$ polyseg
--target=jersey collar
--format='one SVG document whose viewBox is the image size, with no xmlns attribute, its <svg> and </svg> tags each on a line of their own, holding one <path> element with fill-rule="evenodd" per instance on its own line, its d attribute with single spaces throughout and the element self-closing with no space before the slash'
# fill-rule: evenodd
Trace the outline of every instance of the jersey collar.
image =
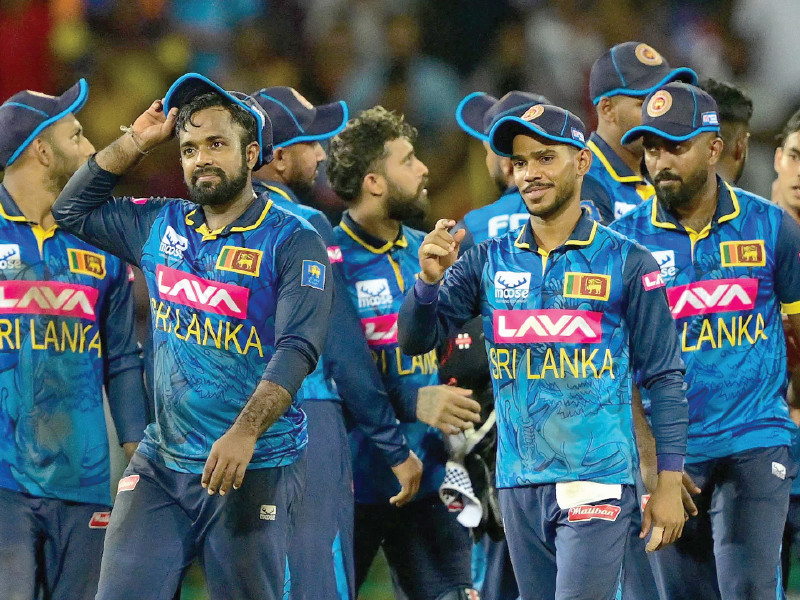
<svg viewBox="0 0 800 600">
<path fill-rule="evenodd" d="M 395 247 L 405 248 L 409 245 L 404 234 L 404 228 L 401 224 L 401 229 L 397 239 L 390 242 L 374 236 L 367 232 L 357 223 L 353 220 L 348 211 L 345 211 L 342 216 L 340 226 L 344 232 L 359 244 L 371 252 L 378 254 L 383 254 L 389 252 Z"/>
<path fill-rule="evenodd" d="M 296 204 L 301 204 L 294 193 L 290 188 L 279 182 L 270 180 L 257 180 L 253 179 L 253 188 L 256 193 L 260 195 L 266 192 L 275 193 L 279 195 L 289 202 Z"/>
<path fill-rule="evenodd" d="M 598 224 L 595 220 L 590 217 L 589 213 L 586 209 L 582 209 L 581 216 L 567 241 L 560 247 L 575 247 L 586 246 L 592 243 L 597 230 Z M 514 243 L 515 247 L 528 250 L 538 251 L 538 247 L 532 230 L 530 224 L 530 219 L 523 226 Z"/>
<path fill-rule="evenodd" d="M 596 158 L 605 168 L 611 177 L 615 180 L 622 183 L 645 183 L 642 177 L 638 176 L 631 170 L 605 141 L 595 132 L 591 134 L 588 146 Z"/>
<path fill-rule="evenodd" d="M 733 187 L 717 176 L 718 193 L 717 206 L 714 214 L 712 218 L 711 225 L 722 223 L 733 220 L 739 216 L 741 212 L 740 206 Z M 687 231 L 679 222 L 676 216 L 664 208 L 655 195 L 652 200 L 651 217 L 651 223 L 655 226 L 664 229 L 670 229 L 682 231 Z"/>
<path fill-rule="evenodd" d="M 259 226 L 266 216 L 273 203 L 268 194 L 259 194 L 241 216 L 232 223 L 218 230 L 210 231 L 206 223 L 202 207 L 197 205 L 186 215 L 185 222 L 203 236 L 203 240 L 213 240 L 220 236 L 225 236 L 231 233 L 249 231 Z"/>
<path fill-rule="evenodd" d="M 4 185 L 0 184 L 0 216 L 9 221 L 31 223 L 22 213 L 18 206 L 7 190 Z"/>
</svg>

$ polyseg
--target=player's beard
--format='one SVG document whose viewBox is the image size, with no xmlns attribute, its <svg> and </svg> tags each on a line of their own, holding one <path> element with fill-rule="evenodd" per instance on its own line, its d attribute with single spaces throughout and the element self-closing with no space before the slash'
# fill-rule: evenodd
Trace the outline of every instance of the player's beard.
<svg viewBox="0 0 800 600">
<path fill-rule="evenodd" d="M 309 180 L 299 173 L 290 178 L 286 181 L 286 185 L 296 194 L 302 198 L 309 199 L 313 199 L 314 188 L 317 177 L 317 173 L 316 169 L 313 178 Z"/>
<path fill-rule="evenodd" d="M 229 179 L 226 173 L 219 167 L 208 167 L 196 170 L 192 175 L 191 181 L 187 183 L 191 201 L 204 206 L 215 206 L 227 204 L 236 198 L 242 191 L 247 183 L 249 169 L 247 163 L 242 159 L 242 165 L 237 175 Z M 199 185 L 195 183 L 198 177 L 210 174 L 218 176 L 220 180 L 218 183 L 203 183 Z"/>
<path fill-rule="evenodd" d="M 553 201 L 550 205 L 531 208 L 526 205 L 529 214 L 536 217 L 546 219 L 554 216 L 560 213 L 573 197 L 575 193 L 576 180 L 572 177 L 568 177 L 563 180 L 554 186 L 555 196 Z"/>
<path fill-rule="evenodd" d="M 671 172 L 657 174 L 654 180 L 654 185 L 657 198 L 659 202 L 665 209 L 672 211 L 685 206 L 691 202 L 705 185 L 708 179 L 708 171 L 706 165 L 699 165 L 697 169 L 684 179 Z M 679 181 L 678 185 L 663 186 L 664 181 Z"/>
<path fill-rule="evenodd" d="M 60 193 L 74 174 L 84 161 L 74 158 L 70 161 L 70 157 L 59 148 L 52 143 L 51 148 L 54 160 L 50 178 L 49 187 L 54 193 Z"/>
<path fill-rule="evenodd" d="M 421 218 L 425 216 L 427 209 L 427 195 L 425 189 L 427 185 L 427 179 L 423 180 L 415 192 L 411 194 L 405 192 L 395 185 L 392 181 L 387 179 L 388 186 L 387 207 L 387 215 L 390 219 L 398 221 L 404 221 Z"/>
</svg>

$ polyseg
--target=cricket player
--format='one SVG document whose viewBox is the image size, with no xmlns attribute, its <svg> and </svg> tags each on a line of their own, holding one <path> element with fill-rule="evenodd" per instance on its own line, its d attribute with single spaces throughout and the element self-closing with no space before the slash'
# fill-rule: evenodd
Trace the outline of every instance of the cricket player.
<svg viewBox="0 0 800 600">
<path fill-rule="evenodd" d="M 400 484 L 401 490 L 390 502 L 401 506 L 413 498 L 422 476 L 422 463 L 408 448 L 361 329 L 360 323 L 343 282 L 341 271 L 342 255 L 334 239 L 333 229 L 322 212 L 300 203 L 300 199 L 311 195 L 320 164 L 327 157 L 321 143 L 340 132 L 348 121 L 348 107 L 343 101 L 314 107 L 292 87 L 277 86 L 260 90 L 251 94 L 271 119 L 274 150 L 273 160 L 254 173 L 254 190 L 268 193 L 275 204 L 308 220 L 319 233 L 327 247 L 335 288 L 331 320 L 335 325 L 329 331 L 324 351 L 315 370 L 302 384 L 303 409 L 308 418 L 309 442 L 307 449 L 307 486 L 297 514 L 289 553 L 290 597 L 295 600 L 326 598 L 355 598 L 353 554 L 353 484 L 351 458 L 345 424 L 345 414 L 359 426 L 374 447 L 378 448 Z"/>
<path fill-rule="evenodd" d="M 717 171 L 722 179 L 732 184 L 736 184 L 742 176 L 748 153 L 750 136 L 750 122 L 753 112 L 753 102 L 742 90 L 733 85 L 718 81 L 712 78 L 707 78 L 698 86 L 711 96 L 715 101 L 718 107 L 720 123 L 720 137 L 723 141 L 723 151 L 717 166 Z"/>
<path fill-rule="evenodd" d="M 689 427 L 686 473 L 693 483 L 697 515 L 689 519 L 683 540 L 654 557 L 654 572 L 661 599 L 775 599 L 778 587 L 779 549 L 796 465 L 789 448 L 795 428 L 786 407 L 786 350 L 780 312 L 784 310 L 795 333 L 800 323 L 800 228 L 783 209 L 759 197 L 731 186 L 715 174 L 723 148 L 717 105 L 708 93 L 688 84 L 670 83 L 649 94 L 642 107 L 642 125 L 626 133 L 623 143 L 642 137 L 646 164 L 657 194 L 611 227 L 644 245 L 658 258 L 660 270 L 652 280 L 666 285 L 674 326 L 680 337 L 688 387 Z"/>
<path fill-rule="evenodd" d="M 155 101 L 120 138 L 96 154 L 73 177 L 52 209 L 60 225 L 141 267 L 150 290 L 153 327 L 156 415 L 119 485 L 115 508 L 106 539 L 97 600 L 124 598 L 171 599 L 184 570 L 195 557 L 202 562 L 211 599 L 282 599 L 291 522 L 305 483 L 306 418 L 295 396 L 305 376 L 314 370 L 327 330 L 331 299 L 330 266 L 320 237 L 308 224 L 252 191 L 251 172 L 272 159 L 272 139 L 267 116 L 250 97 L 228 93 L 202 75 L 187 74 L 175 81 L 163 100 Z M 192 201 L 154 197 L 138 203 L 110 196 L 117 180 L 147 153 L 174 134 L 179 138 L 181 164 Z"/>
<path fill-rule="evenodd" d="M 653 258 L 641 247 L 599 225 L 580 207 L 580 186 L 592 160 L 582 122 L 569 112 L 551 105 L 537 105 L 519 117 L 509 116 L 496 121 L 488 137 L 495 153 L 511 157 L 516 182 L 531 217 L 521 228 L 473 247 L 455 262 L 464 233 L 449 234 L 453 221 L 441 220 L 420 246 L 419 263 L 422 270 L 398 317 L 398 340 L 405 353 L 425 352 L 470 318 L 481 315 L 493 382 L 498 428 L 497 486 L 514 570 L 522 599 L 612 599 L 617 594 L 630 520 L 638 505 L 633 485 L 638 461 L 632 427 L 631 374 L 638 372 L 642 385 L 653 392 L 653 426 L 658 443 L 659 485 L 645 510 L 642 536 L 652 533 L 650 549 L 660 548 L 678 539 L 684 522 L 680 487 L 687 421 L 679 347 L 662 286 L 649 284 L 658 268 Z"/>
<path fill-rule="evenodd" d="M 126 264 L 58 227 L 49 210 L 71 175 L 95 152 L 75 115 L 88 99 L 88 84 L 82 79 L 58 97 L 25 90 L 14 95 L 0 106 L 0 162 L 5 174 L 0 189 L 0 429 L 0 595 L 7 599 L 90 600 L 96 595 L 104 537 L 111 507 L 109 449 L 103 405 L 104 388 L 125 457 L 131 457 L 144 432 L 146 407 L 140 351 L 134 333 L 132 292 Z"/>
</svg>

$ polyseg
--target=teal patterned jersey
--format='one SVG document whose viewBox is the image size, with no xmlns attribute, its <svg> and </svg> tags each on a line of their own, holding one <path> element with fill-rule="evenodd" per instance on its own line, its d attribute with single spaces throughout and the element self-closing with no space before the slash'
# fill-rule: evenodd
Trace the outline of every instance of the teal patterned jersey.
<svg viewBox="0 0 800 600">
<path fill-rule="evenodd" d="M 789 419 L 786 401 L 786 347 L 781 318 L 781 302 L 788 313 L 800 312 L 800 229 L 781 208 L 759 197 L 719 181 L 718 208 L 709 226 L 698 232 L 686 229 L 654 198 L 614 223 L 611 227 L 648 247 L 660 264 L 660 278 L 666 285 L 671 309 L 686 364 L 690 418 L 687 461 L 696 462 L 729 455 L 749 449 L 790 444 L 795 427 Z"/>
</svg>

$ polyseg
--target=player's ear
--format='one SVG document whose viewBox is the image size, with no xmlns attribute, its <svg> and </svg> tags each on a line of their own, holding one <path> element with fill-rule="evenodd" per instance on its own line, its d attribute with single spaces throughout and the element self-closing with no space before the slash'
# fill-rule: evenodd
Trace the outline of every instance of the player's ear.
<svg viewBox="0 0 800 600">
<path fill-rule="evenodd" d="M 362 190 L 373 196 L 381 196 L 385 194 L 387 188 L 385 176 L 375 172 L 368 172 L 362 181 Z"/>
<path fill-rule="evenodd" d="M 616 122 L 616 113 L 614 104 L 610 97 L 602 97 L 596 107 L 598 116 L 598 120 L 611 123 Z"/>
<path fill-rule="evenodd" d="M 782 159 L 783 155 L 783 149 L 780 145 L 775 151 L 774 157 L 773 168 L 777 174 L 779 169 L 779 164 Z"/>
<path fill-rule="evenodd" d="M 575 160 L 577 175 L 582 176 L 588 172 L 592 162 L 592 152 L 587 148 L 582 148 L 577 151 L 574 158 Z"/>
<path fill-rule="evenodd" d="M 713 165 L 717 164 L 721 156 L 724 147 L 724 143 L 721 137 L 717 136 L 711 140 L 708 148 L 709 154 L 709 164 Z"/>
<path fill-rule="evenodd" d="M 253 169 L 258 161 L 260 150 L 260 146 L 257 141 L 252 141 L 247 145 L 245 153 L 247 163 L 250 169 Z"/>
<path fill-rule="evenodd" d="M 51 145 L 44 139 L 37 137 L 31 143 L 27 151 L 41 166 L 48 167 L 52 163 L 53 155 Z"/>
</svg>

